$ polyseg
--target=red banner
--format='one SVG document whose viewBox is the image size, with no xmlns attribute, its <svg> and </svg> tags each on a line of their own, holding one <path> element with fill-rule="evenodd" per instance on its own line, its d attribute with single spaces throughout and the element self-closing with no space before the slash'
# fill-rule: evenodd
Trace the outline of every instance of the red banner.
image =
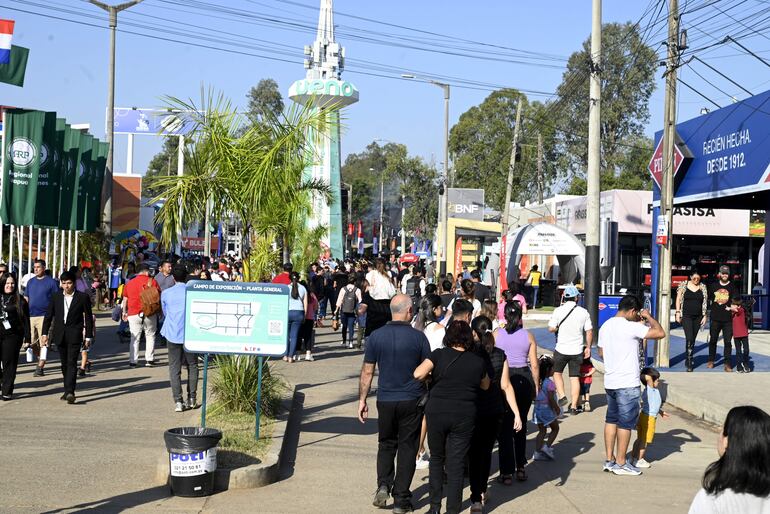
<svg viewBox="0 0 770 514">
<path fill-rule="evenodd" d="M 504 235 L 501 239 L 500 252 L 499 273 L 500 283 L 500 287 L 499 291 L 503 291 L 508 289 L 507 284 L 507 264 L 506 260 L 507 248 L 507 235 Z"/>
<path fill-rule="evenodd" d="M 463 257 L 462 248 L 462 239 L 461 237 L 457 239 L 455 249 L 454 275 L 455 279 L 461 275 L 463 266 L 463 262 L 462 255 Z"/>
</svg>

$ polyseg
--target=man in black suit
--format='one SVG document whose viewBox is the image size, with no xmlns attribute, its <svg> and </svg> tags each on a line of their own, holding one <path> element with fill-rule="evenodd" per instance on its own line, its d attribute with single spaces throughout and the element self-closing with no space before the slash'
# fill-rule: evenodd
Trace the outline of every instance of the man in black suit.
<svg viewBox="0 0 770 514">
<path fill-rule="evenodd" d="M 60 278 L 60 284 L 63 290 L 54 294 L 48 306 L 44 320 L 42 334 L 49 334 L 53 323 L 52 337 L 53 343 L 59 346 L 62 372 L 64 377 L 64 393 L 61 399 L 72 405 L 75 401 L 75 391 L 78 362 L 82 348 L 87 349 L 90 345 L 93 337 L 94 329 L 90 298 L 87 294 L 79 292 L 75 288 L 76 277 L 71 272 L 63 272 Z M 48 343 L 47 336 L 42 336 L 44 345 Z"/>
</svg>

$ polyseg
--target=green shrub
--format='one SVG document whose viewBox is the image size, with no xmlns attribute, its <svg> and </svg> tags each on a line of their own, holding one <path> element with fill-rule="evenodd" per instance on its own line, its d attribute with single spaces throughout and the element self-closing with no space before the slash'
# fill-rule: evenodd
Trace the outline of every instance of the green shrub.
<svg viewBox="0 0 770 514">
<path fill-rule="evenodd" d="M 217 410 L 221 409 L 226 412 L 255 414 L 255 410 L 258 386 L 258 379 L 259 361 L 257 357 L 244 355 L 219 355 L 214 358 L 216 368 L 211 377 L 212 392 L 215 397 Z M 283 380 L 271 371 L 267 359 L 263 359 L 262 393 L 261 400 L 261 411 L 263 415 L 273 417 L 277 414 L 282 394 L 288 388 Z"/>
</svg>

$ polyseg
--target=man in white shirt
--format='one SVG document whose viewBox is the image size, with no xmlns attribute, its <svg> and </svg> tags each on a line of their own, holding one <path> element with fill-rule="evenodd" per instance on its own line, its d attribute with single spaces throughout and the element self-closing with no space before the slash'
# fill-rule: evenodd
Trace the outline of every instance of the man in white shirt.
<svg viewBox="0 0 770 514">
<path fill-rule="evenodd" d="M 576 304 L 579 293 L 578 289 L 573 285 L 568 285 L 564 291 L 562 305 L 555 309 L 549 321 L 548 326 L 549 331 L 556 334 L 557 341 L 554 353 L 554 380 L 558 393 L 560 406 L 566 405 L 567 401 L 564 385 L 563 374 L 564 368 L 569 366 L 569 372 L 571 391 L 570 415 L 582 412 L 582 405 L 578 406 L 580 387 L 580 366 L 585 358 L 590 358 L 591 353 L 590 349 L 593 339 L 593 327 L 588 310 Z"/>
<path fill-rule="evenodd" d="M 604 434 L 606 457 L 603 470 L 619 475 L 640 475 L 641 471 L 626 461 L 626 455 L 632 430 L 637 426 L 640 409 L 640 384 L 639 344 L 645 339 L 662 339 L 666 334 L 660 325 L 647 310 L 642 309 L 641 303 L 637 297 L 628 295 L 621 299 L 616 316 L 605 322 L 599 331 L 599 353 L 604 360 L 605 373 L 604 380 L 607 402 L 607 409 Z"/>
</svg>

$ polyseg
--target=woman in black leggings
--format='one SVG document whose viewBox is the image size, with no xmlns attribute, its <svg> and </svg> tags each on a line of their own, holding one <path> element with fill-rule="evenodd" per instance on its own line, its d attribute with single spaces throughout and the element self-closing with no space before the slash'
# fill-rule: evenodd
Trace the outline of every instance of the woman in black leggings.
<svg viewBox="0 0 770 514">
<path fill-rule="evenodd" d="M 706 287 L 701 281 L 701 277 L 697 270 L 693 269 L 690 273 L 687 281 L 678 286 L 676 298 L 676 321 L 681 324 L 685 332 L 686 346 L 686 368 L 688 372 L 692 372 L 694 363 L 694 347 L 697 334 L 706 321 L 706 313 L 708 293 Z"/>
<path fill-rule="evenodd" d="M 30 341 L 29 307 L 27 301 L 19 294 L 15 278 L 9 274 L 4 274 L 0 279 L 0 377 L 2 377 L 1 397 L 3 401 L 11 400 L 13 392 L 19 357 L 19 353 L 23 343 Z"/>
</svg>

